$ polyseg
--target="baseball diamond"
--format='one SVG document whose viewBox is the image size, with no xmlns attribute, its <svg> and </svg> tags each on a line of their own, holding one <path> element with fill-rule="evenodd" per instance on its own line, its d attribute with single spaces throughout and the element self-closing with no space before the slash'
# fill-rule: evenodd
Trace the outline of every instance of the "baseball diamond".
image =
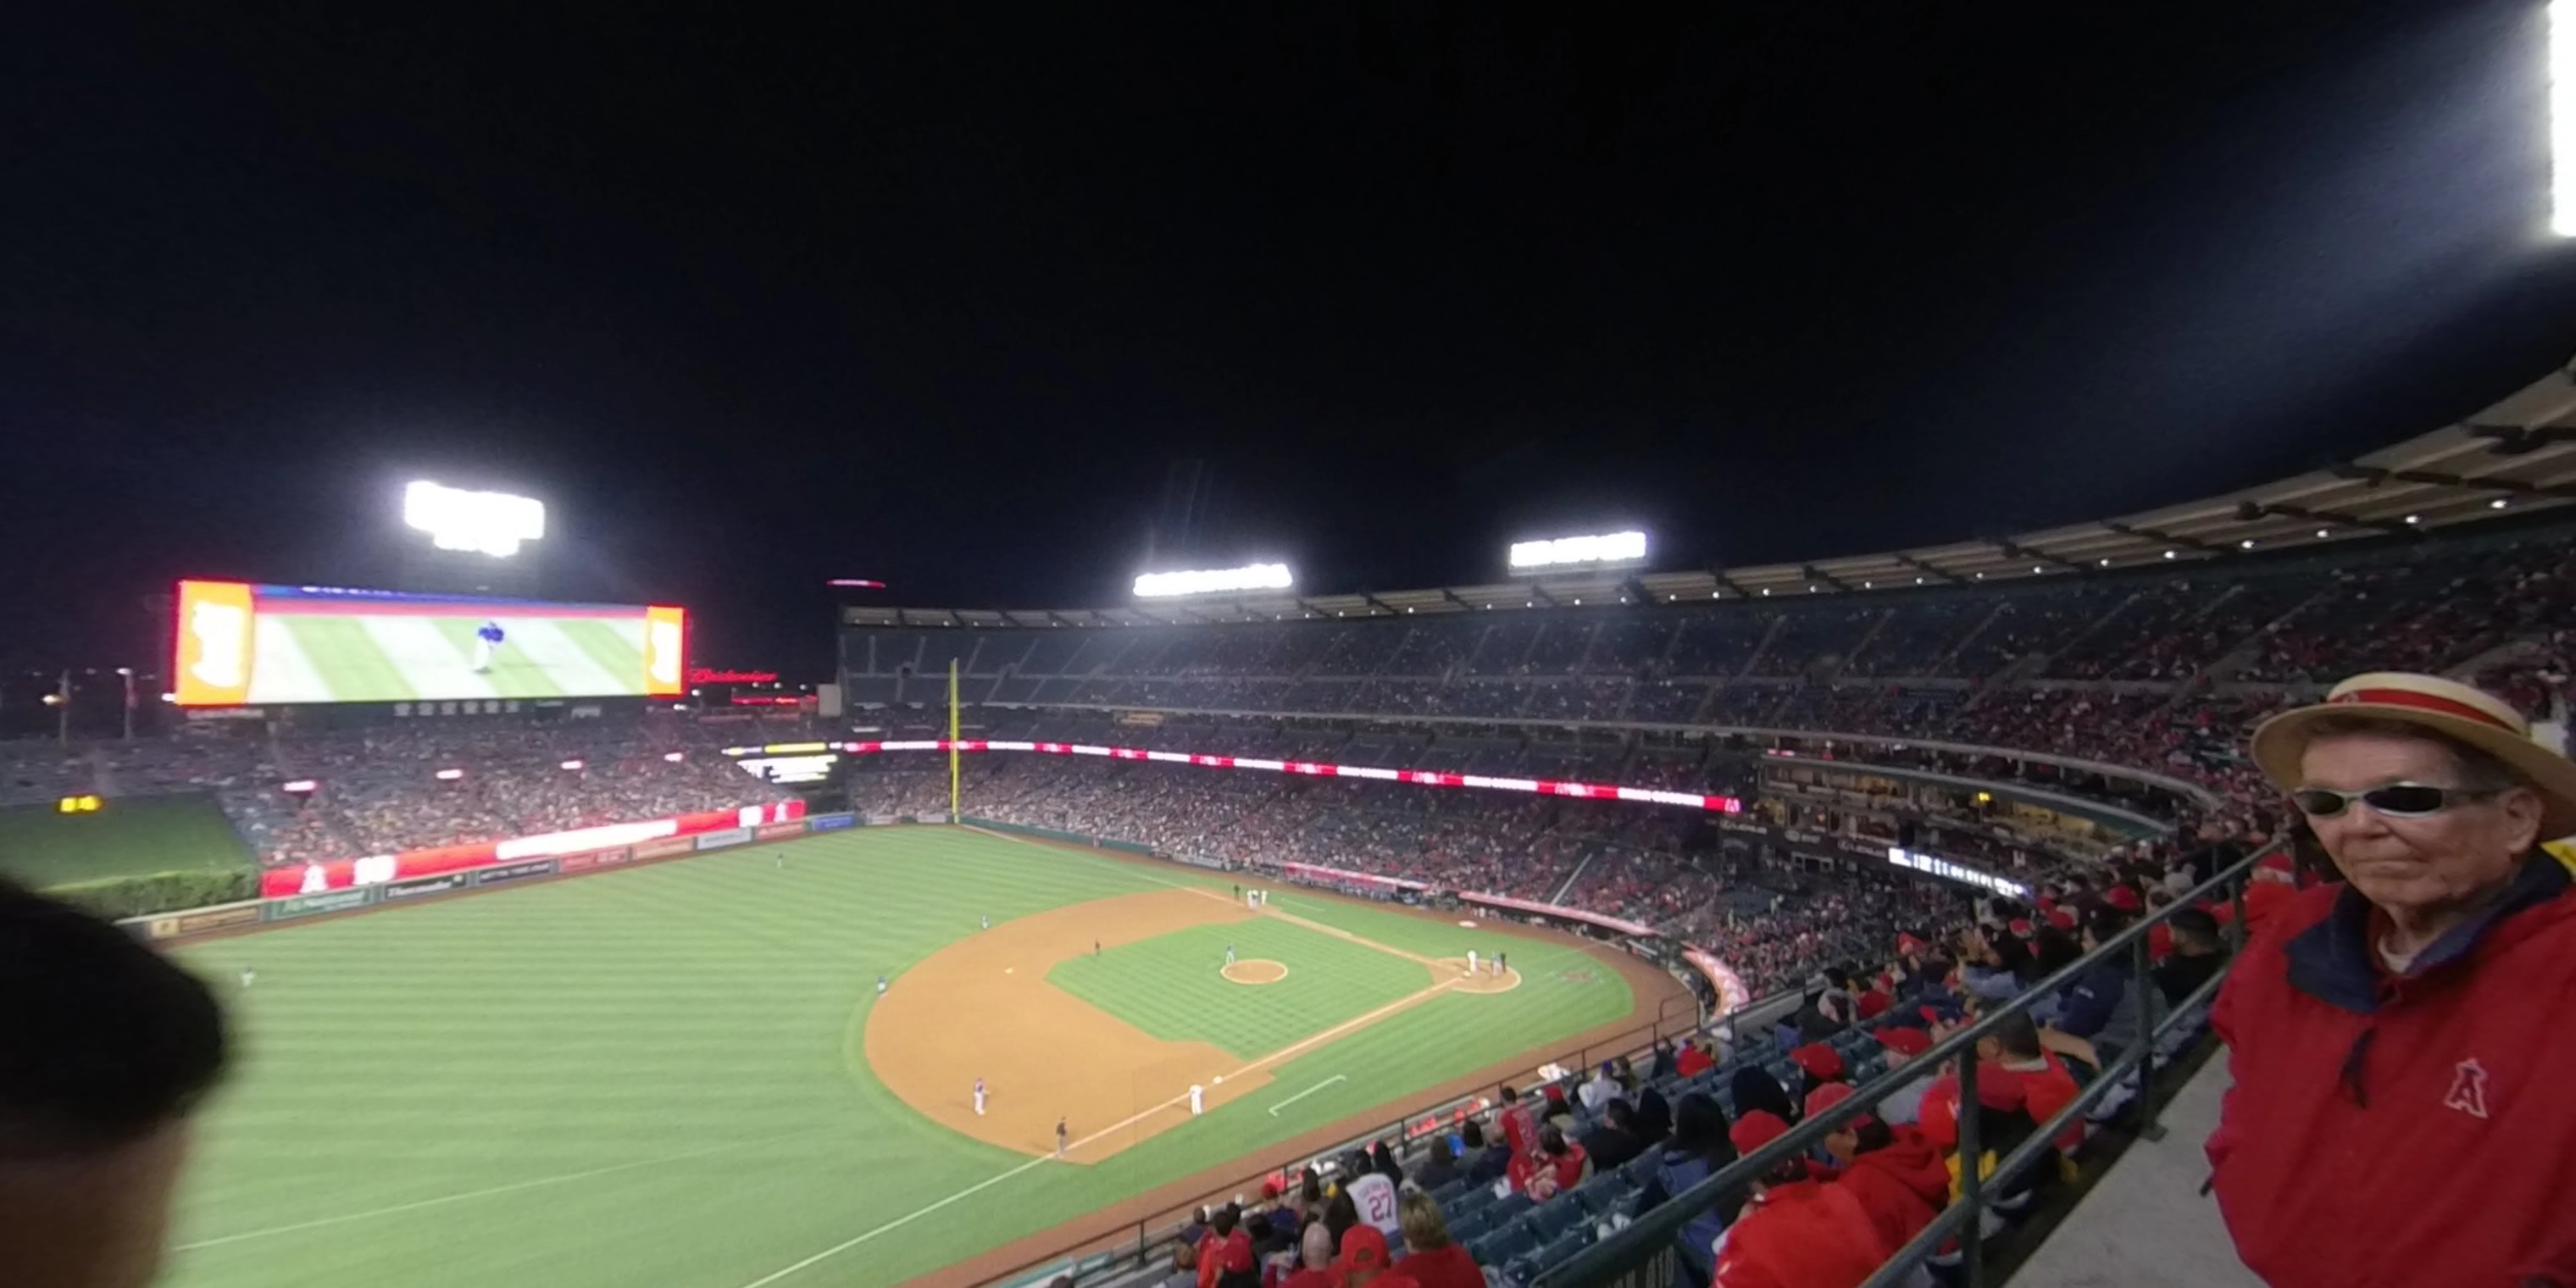
<svg viewBox="0 0 2576 1288">
<path fill-rule="evenodd" d="M 256 964 L 260 985 L 238 1003 L 246 1064 L 209 1114 L 175 1234 L 170 1282 L 184 1288 L 352 1283 L 408 1288 L 505 1283 L 735 1287 L 977 1282 L 1417 1111 L 1651 1022 L 1685 990 L 1652 967 L 1578 940 L 1285 889 L 1257 910 L 1230 896 L 1224 874 L 949 826 L 862 829 L 183 947 L 190 967 L 219 980 Z M 1464 955 L 1507 943 L 1513 972 L 1469 974 Z"/>
</svg>

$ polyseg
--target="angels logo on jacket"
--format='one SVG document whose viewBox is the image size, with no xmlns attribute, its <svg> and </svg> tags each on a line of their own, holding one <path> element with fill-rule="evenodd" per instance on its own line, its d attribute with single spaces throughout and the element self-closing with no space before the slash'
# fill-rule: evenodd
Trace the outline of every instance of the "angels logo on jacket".
<svg viewBox="0 0 2576 1288">
<path fill-rule="evenodd" d="M 2443 1101 L 2444 1107 L 2462 1112 L 2482 1120 L 2488 1119 L 2487 1073 L 2477 1059 L 2471 1058 L 2457 1063 L 2454 1080 Z"/>
</svg>

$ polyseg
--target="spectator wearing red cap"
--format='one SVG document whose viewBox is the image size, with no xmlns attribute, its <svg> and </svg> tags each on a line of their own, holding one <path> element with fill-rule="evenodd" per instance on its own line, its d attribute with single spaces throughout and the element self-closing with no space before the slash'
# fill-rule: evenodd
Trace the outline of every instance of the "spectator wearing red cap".
<svg viewBox="0 0 2576 1288">
<path fill-rule="evenodd" d="M 1382 1288 L 1418 1288 L 1413 1279 L 1402 1271 L 1393 1269 L 1387 1241 L 1383 1233 L 1370 1224 L 1362 1223 L 1345 1232 L 1341 1238 L 1340 1255 L 1332 1269 L 1340 1275 L 1342 1288 L 1362 1288 L 1375 1283 Z"/>
<path fill-rule="evenodd" d="M 1889 1070 L 1899 1069 L 1929 1050 L 1932 1040 L 1927 1030 L 1908 1026 L 1893 1026 L 1876 1031 L 1876 1036 L 1885 1051 L 1884 1060 Z M 1879 1108 L 1880 1117 L 1893 1126 L 1911 1126 L 1917 1121 L 1924 1096 L 1934 1080 L 1934 1075 L 1926 1074 L 1899 1087 L 1882 1099 Z"/>
<path fill-rule="evenodd" d="M 1841 1170 L 1837 1183 L 1859 1200 L 1889 1252 L 1901 1247 L 1923 1229 L 1948 1202 L 1949 1173 L 1941 1154 L 1917 1130 L 1892 1128 L 1873 1114 L 1861 1113 L 1824 1139 L 1827 1150 Z M 1806 1112 L 1810 1119 L 1847 1100 L 1853 1092 L 1849 1085 L 1836 1083 L 1817 1088 L 1807 1097 Z"/>
<path fill-rule="evenodd" d="M 2111 887 L 2104 894 L 2102 902 L 2111 907 L 2133 915 L 2143 912 L 2145 905 L 2144 900 L 2137 889 L 2127 884 L 2119 884 Z"/>
<path fill-rule="evenodd" d="M 2323 704 L 2280 714 L 2255 731 L 2252 759 L 2291 799 L 2346 882 L 2293 894 L 2268 916 L 2224 986 L 2213 1024 L 2231 1049 L 2232 1087 L 2209 1147 L 2219 1205 L 2244 1262 L 2276 1288 L 2413 1284 L 2512 1285 L 2576 1283 L 2576 1102 L 2559 1085 L 2576 1059 L 2576 1029 L 2557 1018 L 2560 999 L 2576 993 L 2576 888 L 2540 842 L 2576 831 L 2576 762 L 2535 742 L 2512 706 L 2476 689 L 2429 676 L 2378 672 L 2338 683 Z"/>
<path fill-rule="evenodd" d="M 1783 1158 L 1753 1184 L 1753 1195 L 1740 1218 L 1718 1239 L 1712 1288 L 1855 1288 L 1877 1270 L 1893 1249 L 1883 1243 L 1875 1224 L 1856 1196 L 1837 1185 L 1812 1180 L 1804 1159 L 1795 1155 Z M 1786 1121 L 1766 1110 L 1755 1110 L 1738 1119 L 1729 1133 L 1738 1152 L 1748 1154 L 1778 1139 L 1789 1130 Z"/>
<path fill-rule="evenodd" d="M 1846 1067 L 1840 1054 L 1831 1046 L 1818 1042 L 1794 1048 L 1787 1058 L 1804 1074 L 1806 1090 L 1843 1079 L 1846 1074 Z"/>
</svg>

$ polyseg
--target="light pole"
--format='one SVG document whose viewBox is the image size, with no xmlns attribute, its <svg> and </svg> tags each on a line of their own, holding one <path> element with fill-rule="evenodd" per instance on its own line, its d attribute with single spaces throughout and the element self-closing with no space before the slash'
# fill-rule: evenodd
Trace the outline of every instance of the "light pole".
<svg viewBox="0 0 2576 1288">
<path fill-rule="evenodd" d="M 68 725 L 70 713 L 71 689 L 70 672 L 67 667 L 60 673 L 57 691 L 44 697 L 45 704 L 56 708 L 58 720 L 58 744 L 68 748 Z"/>
<path fill-rule="evenodd" d="M 114 669 L 123 681 L 123 740 L 129 742 L 133 741 L 136 702 L 135 674 L 132 667 L 120 667 Z"/>
</svg>

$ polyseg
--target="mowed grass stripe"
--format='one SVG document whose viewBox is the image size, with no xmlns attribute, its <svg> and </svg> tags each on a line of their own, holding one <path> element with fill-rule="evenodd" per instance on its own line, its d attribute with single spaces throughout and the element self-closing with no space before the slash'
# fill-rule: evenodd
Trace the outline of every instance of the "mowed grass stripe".
<svg viewBox="0 0 2576 1288">
<path fill-rule="evenodd" d="M 509 1193 L 181 1252 L 169 1281 L 181 1288 L 367 1284 L 411 1288 L 537 1283 L 574 1288 L 651 1283 L 733 1288 L 1009 1171 L 1025 1160 L 942 1129 L 900 1103 L 847 1053 L 880 971 L 896 976 L 979 924 L 1133 891 L 1228 883 L 953 829 L 861 829 L 209 943 L 181 953 L 230 997 L 244 963 L 261 976 L 238 1010 L 243 1066 L 208 1115 L 173 1240 L 183 1245 L 528 1183 Z M 892 1284 L 1310 1128 L 1309 1106 L 1374 1104 L 1471 1066 L 1449 1024 L 1477 1027 L 1485 1011 L 1426 1026 L 1448 1006 L 1508 1003 L 1514 996 L 1440 999 L 1292 1061 L 1279 1081 L 1293 1091 L 1298 1066 L 1359 1069 L 1374 1086 L 1336 1085 L 1273 1119 L 1262 1097 L 1224 1107 L 1093 1167 L 1039 1167 L 949 1205 L 784 1286 Z M 1249 923 L 1298 937 L 1260 950 L 1237 928 L 1242 956 L 1354 956 L 1344 987 L 1420 966 L 1281 923 Z M 1222 1013 L 1229 1041 L 1274 1051 L 1281 1027 L 1235 1002 L 1174 1005 L 1147 979 L 1137 1002 L 1172 1018 Z M 1545 1035 L 1489 1036 L 1517 1052 Z M 553 1179 L 631 1163 L 631 1168 L 566 1184 Z"/>
<path fill-rule="evenodd" d="M 332 696 L 341 700 L 388 701 L 415 698 L 417 692 L 397 664 L 380 650 L 359 619 L 348 617 L 290 614 L 281 616 L 288 631 Z"/>
<path fill-rule="evenodd" d="M 508 639 L 506 626 L 504 643 L 495 651 L 490 671 L 480 678 L 499 696 L 507 698 L 566 697 L 565 689 L 552 678 L 542 665 Z M 439 617 L 429 622 L 439 637 L 455 650 L 455 661 L 460 672 L 471 669 L 480 622 L 471 618 Z"/>
</svg>

